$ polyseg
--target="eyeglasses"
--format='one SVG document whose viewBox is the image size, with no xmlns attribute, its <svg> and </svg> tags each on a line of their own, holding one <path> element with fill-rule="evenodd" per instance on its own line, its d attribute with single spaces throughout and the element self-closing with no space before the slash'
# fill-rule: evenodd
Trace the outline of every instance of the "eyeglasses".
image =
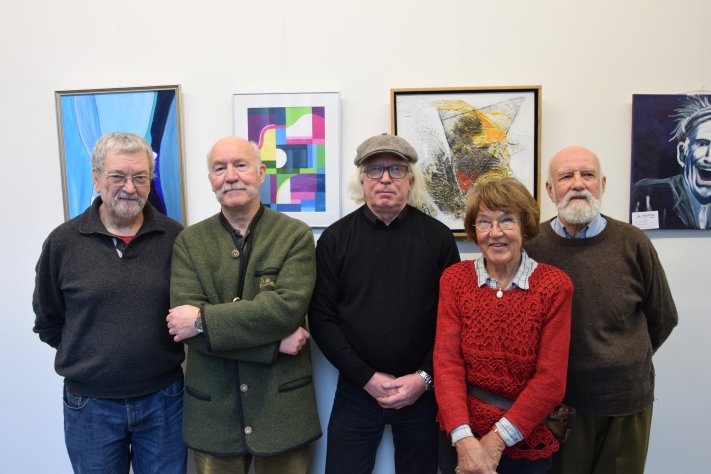
<svg viewBox="0 0 711 474">
<path fill-rule="evenodd" d="M 375 164 L 365 165 L 365 173 L 368 178 L 374 179 L 378 179 L 382 177 L 385 171 L 387 171 L 391 179 L 401 179 L 405 177 L 409 171 L 409 167 L 405 165 L 393 165 L 386 167 L 379 165 Z"/>
<path fill-rule="evenodd" d="M 475 229 L 480 232 L 490 232 L 493 228 L 495 223 L 500 230 L 509 230 L 513 229 L 515 225 L 518 221 L 511 217 L 504 217 L 499 220 L 490 221 L 484 220 L 478 220 L 474 225 Z"/>
<path fill-rule="evenodd" d="M 133 181 L 134 186 L 139 187 L 146 186 L 149 182 L 151 178 L 147 175 L 140 175 L 130 176 L 119 174 L 107 174 L 107 179 L 108 183 L 114 186 L 124 186 L 129 179 Z"/>
</svg>

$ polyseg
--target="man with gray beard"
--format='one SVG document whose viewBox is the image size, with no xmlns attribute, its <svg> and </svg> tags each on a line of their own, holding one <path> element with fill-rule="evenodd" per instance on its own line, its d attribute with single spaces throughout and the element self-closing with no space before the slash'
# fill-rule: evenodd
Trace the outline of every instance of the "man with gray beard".
<svg viewBox="0 0 711 474">
<path fill-rule="evenodd" d="M 169 308 L 169 283 L 172 247 L 183 226 L 159 212 L 147 201 L 155 171 L 154 152 L 142 137 L 128 133 L 114 133 L 101 137 L 94 146 L 91 159 L 94 189 L 99 195 L 85 212 L 55 229 L 45 241 L 37 266 L 33 305 L 36 316 L 34 329 L 42 341 L 56 349 L 55 369 L 64 379 L 64 420 L 65 442 L 74 472 L 128 473 L 131 465 L 134 473 L 185 473 L 187 452 L 182 437 L 183 345 L 175 342 L 165 331 L 164 318 Z"/>
<path fill-rule="evenodd" d="M 653 245 L 646 235 L 636 227 L 600 214 L 600 206 L 606 183 L 597 156 L 586 148 L 574 146 L 561 150 L 551 159 L 546 187 L 549 196 L 558 208 L 558 216 L 542 224 L 539 236 L 524 246 L 530 257 L 563 269 L 574 282 L 571 337 L 565 403 L 575 407 L 578 413 L 569 438 L 554 457 L 552 472 L 570 474 L 643 473 L 649 440 L 654 392 L 654 370 L 651 357 L 667 338 L 679 319 L 663 269 Z"/>
</svg>

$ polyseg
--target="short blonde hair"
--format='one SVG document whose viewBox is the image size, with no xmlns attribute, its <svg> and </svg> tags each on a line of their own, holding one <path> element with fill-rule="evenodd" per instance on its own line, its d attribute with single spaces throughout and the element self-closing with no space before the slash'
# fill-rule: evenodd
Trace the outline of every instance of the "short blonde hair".
<svg viewBox="0 0 711 474">
<path fill-rule="evenodd" d="M 538 235 L 539 229 L 540 211 L 539 206 L 526 187 L 518 179 L 511 177 L 503 177 L 475 184 L 468 199 L 464 219 L 465 233 L 478 244 L 477 235 L 474 225 L 482 206 L 492 211 L 502 211 L 519 214 L 521 223 L 522 239 L 524 243 Z"/>
</svg>

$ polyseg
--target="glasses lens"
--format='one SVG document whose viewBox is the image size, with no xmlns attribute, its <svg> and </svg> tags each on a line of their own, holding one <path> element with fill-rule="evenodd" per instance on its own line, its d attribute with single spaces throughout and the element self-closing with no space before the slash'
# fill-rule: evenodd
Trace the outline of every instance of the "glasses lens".
<svg viewBox="0 0 711 474">
<path fill-rule="evenodd" d="M 137 176 L 133 176 L 133 182 L 135 186 L 143 186 L 147 184 L 149 180 L 147 175 L 139 175 Z"/>
<path fill-rule="evenodd" d="M 366 175 L 368 178 L 375 179 L 379 178 L 383 175 L 384 169 L 382 166 L 378 165 L 368 165 L 366 168 Z"/>
<path fill-rule="evenodd" d="M 407 173 L 407 167 L 400 165 L 393 165 L 388 168 L 389 175 L 390 173 L 391 178 L 398 179 L 404 178 Z"/>
<path fill-rule="evenodd" d="M 480 231 L 485 232 L 491 229 L 493 223 L 485 221 L 480 221 L 482 222 L 478 222 L 475 224 L 475 228 Z"/>
<path fill-rule="evenodd" d="M 121 186 L 126 183 L 127 179 L 127 177 L 123 175 L 113 174 L 107 176 L 108 182 L 113 185 L 117 186 Z"/>
</svg>

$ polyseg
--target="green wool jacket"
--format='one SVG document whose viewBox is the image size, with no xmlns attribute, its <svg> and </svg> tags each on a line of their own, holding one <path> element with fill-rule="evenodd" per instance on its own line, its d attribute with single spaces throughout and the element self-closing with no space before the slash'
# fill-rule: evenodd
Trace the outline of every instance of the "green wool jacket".
<svg viewBox="0 0 711 474">
<path fill-rule="evenodd" d="M 177 238 L 173 253 L 171 285 L 171 307 L 188 304 L 203 308 L 205 332 L 185 341 L 189 347 L 185 380 L 184 413 L 184 437 L 187 444 L 196 450 L 219 455 L 244 455 L 273 456 L 309 443 L 322 435 L 316 407 L 309 346 L 305 346 L 296 357 L 279 353 L 279 342 L 303 324 L 315 281 L 315 252 L 312 232 L 306 224 L 266 208 L 261 208 L 251 224 L 241 249 L 237 246 L 223 216 L 218 214 L 187 228 Z"/>
</svg>

